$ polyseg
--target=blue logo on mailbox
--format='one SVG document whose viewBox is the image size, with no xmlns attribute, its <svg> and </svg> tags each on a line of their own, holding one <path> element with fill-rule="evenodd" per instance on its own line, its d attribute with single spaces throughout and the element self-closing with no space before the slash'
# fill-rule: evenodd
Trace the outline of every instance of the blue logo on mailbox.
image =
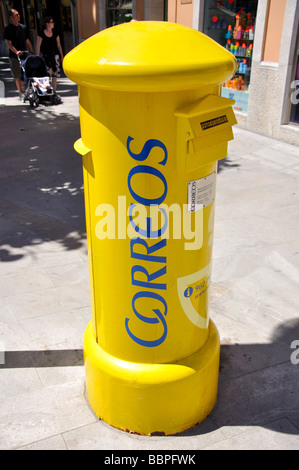
<svg viewBox="0 0 299 470">
<path fill-rule="evenodd" d="M 187 298 L 191 296 L 193 292 L 193 288 L 192 287 L 188 287 L 184 292 L 184 296 Z"/>
</svg>

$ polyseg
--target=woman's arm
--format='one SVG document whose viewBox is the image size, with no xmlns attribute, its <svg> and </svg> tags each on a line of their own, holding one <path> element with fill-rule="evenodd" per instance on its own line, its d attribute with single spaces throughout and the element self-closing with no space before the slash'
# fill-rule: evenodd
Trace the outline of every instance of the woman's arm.
<svg viewBox="0 0 299 470">
<path fill-rule="evenodd" d="M 26 40 L 26 43 L 27 47 L 32 54 L 34 54 L 34 51 L 31 43 L 28 37 Z"/>
<path fill-rule="evenodd" d="M 37 38 L 36 54 L 37 55 L 39 56 L 40 54 L 40 49 L 42 41 L 42 39 L 39 35 Z"/>
<path fill-rule="evenodd" d="M 57 35 L 56 39 L 58 50 L 60 55 L 61 61 L 62 63 L 63 57 L 63 53 L 60 41 L 60 37 L 58 36 Z"/>
</svg>

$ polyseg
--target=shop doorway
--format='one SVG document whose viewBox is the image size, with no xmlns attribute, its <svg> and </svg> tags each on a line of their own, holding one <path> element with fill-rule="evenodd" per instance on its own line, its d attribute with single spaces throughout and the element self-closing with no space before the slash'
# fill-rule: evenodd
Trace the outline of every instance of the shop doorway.
<svg viewBox="0 0 299 470">
<path fill-rule="evenodd" d="M 76 44 L 76 6 L 74 1 L 68 0 L 31 0 L 35 5 L 35 9 L 36 13 L 38 30 L 43 27 L 43 19 L 47 16 L 53 16 L 55 23 L 55 28 L 59 34 L 62 47 L 64 54 L 70 51 Z"/>
</svg>

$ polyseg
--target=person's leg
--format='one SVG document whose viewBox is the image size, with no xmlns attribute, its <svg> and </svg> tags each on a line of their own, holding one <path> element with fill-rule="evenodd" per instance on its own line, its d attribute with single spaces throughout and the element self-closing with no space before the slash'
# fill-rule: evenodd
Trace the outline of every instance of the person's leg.
<svg viewBox="0 0 299 470">
<path fill-rule="evenodd" d="M 56 93 L 57 87 L 57 78 L 60 77 L 60 59 L 59 55 L 55 55 L 55 65 L 56 63 L 55 72 L 54 71 L 52 79 L 53 81 L 53 85 L 54 93 Z"/>
<path fill-rule="evenodd" d="M 14 78 L 18 92 L 21 94 L 24 92 L 24 83 L 21 78 L 21 68 L 18 59 L 13 57 L 9 57 L 11 72 L 13 78 Z"/>
<path fill-rule="evenodd" d="M 54 93 L 56 92 L 57 82 L 57 78 L 55 72 L 54 72 L 52 67 L 47 66 L 47 71 L 51 80 Z"/>
<path fill-rule="evenodd" d="M 57 78 L 56 76 L 52 76 L 52 84 L 54 92 L 56 92 L 57 84 Z"/>
<path fill-rule="evenodd" d="M 22 82 L 20 78 L 15 78 L 15 81 L 18 91 L 21 95 L 22 92 L 23 94 L 24 82 Z"/>
</svg>

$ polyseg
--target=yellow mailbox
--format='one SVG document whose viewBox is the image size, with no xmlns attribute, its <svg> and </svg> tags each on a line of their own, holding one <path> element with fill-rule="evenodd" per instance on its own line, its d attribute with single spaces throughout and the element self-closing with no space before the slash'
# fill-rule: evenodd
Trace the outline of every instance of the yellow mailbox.
<svg viewBox="0 0 299 470">
<path fill-rule="evenodd" d="M 117 428 L 146 435 L 178 433 L 204 420 L 214 407 L 217 397 L 220 342 L 216 327 L 209 317 L 209 291 L 211 271 L 217 161 L 227 155 L 227 142 L 233 138 L 232 127 L 236 122 L 232 108 L 233 101 L 220 97 L 220 85 L 232 76 L 236 68 L 235 57 L 202 33 L 180 25 L 164 22 L 132 22 L 107 29 L 93 36 L 72 50 L 64 59 L 64 69 L 68 77 L 79 85 L 81 137 L 74 145 L 83 158 L 87 234 L 91 289 L 92 319 L 84 334 L 84 350 L 87 398 L 96 415 Z"/>
</svg>

